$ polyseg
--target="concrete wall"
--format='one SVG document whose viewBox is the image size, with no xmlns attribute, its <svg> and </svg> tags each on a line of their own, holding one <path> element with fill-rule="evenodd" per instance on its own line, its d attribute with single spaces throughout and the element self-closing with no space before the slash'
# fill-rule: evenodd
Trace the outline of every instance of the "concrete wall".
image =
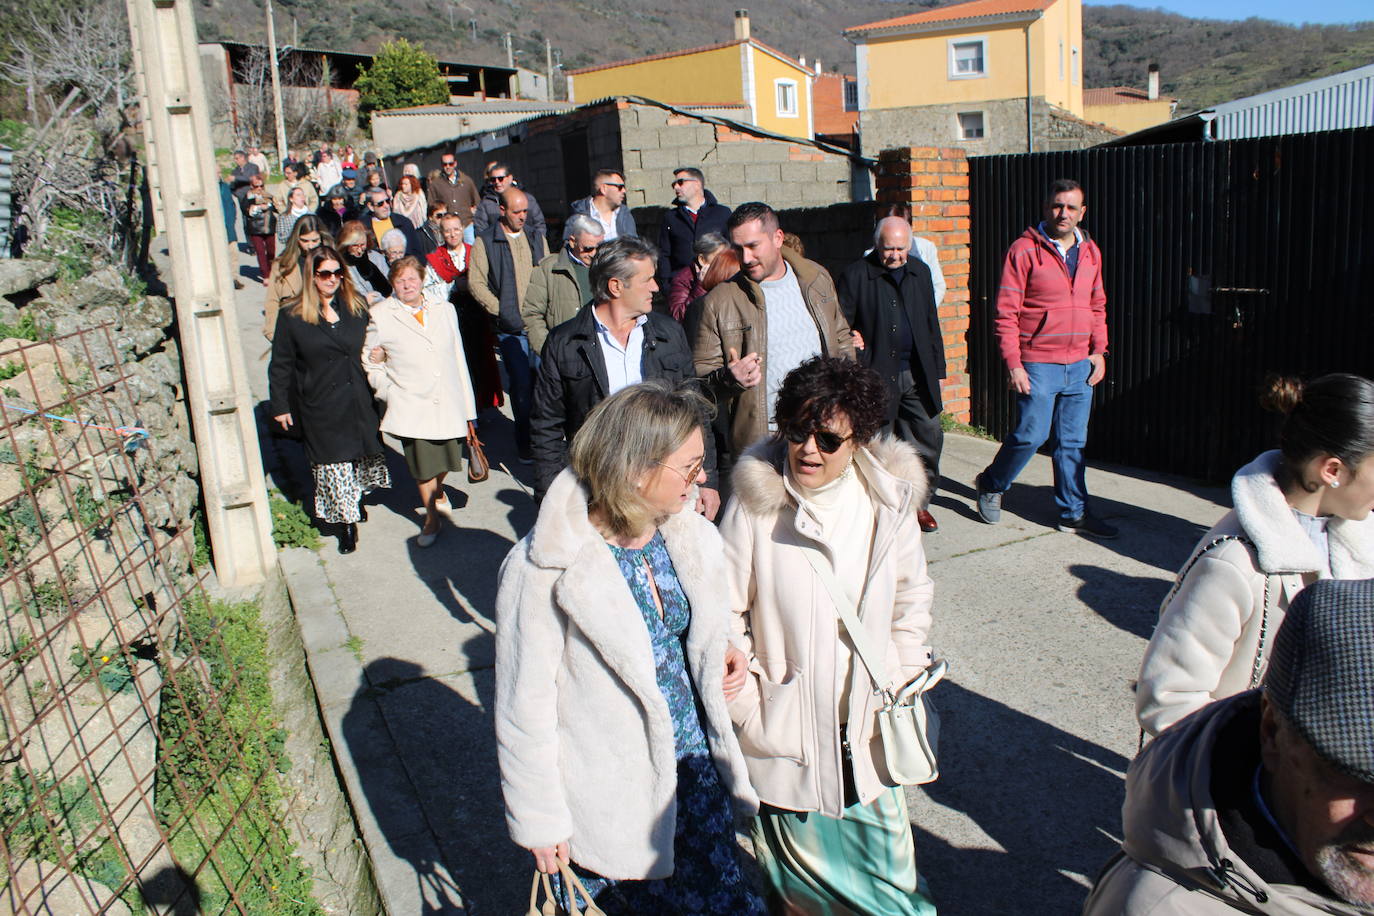
<svg viewBox="0 0 1374 916">
<path fill-rule="evenodd" d="M 859 120 L 860 144 L 863 156 L 875 156 L 882 150 L 914 145 L 962 148 L 968 156 L 990 155 L 1027 152 L 1026 123 L 1026 106 L 1024 98 L 964 104 L 951 104 L 862 111 Z M 1047 104 L 1042 97 L 1031 100 L 1035 151 L 1085 148 L 1119 136 L 1119 132 L 1105 126 L 1088 122 Z M 957 115 L 968 111 L 982 111 L 984 116 L 984 138 L 977 140 L 960 140 Z"/>
<path fill-rule="evenodd" d="M 372 121 L 372 133 L 376 150 L 380 155 L 389 156 L 399 152 L 442 142 L 451 138 L 498 130 L 509 125 L 529 118 L 538 112 L 484 112 L 468 110 L 455 110 L 451 112 L 412 112 L 396 111 L 374 114 Z"/>
</svg>

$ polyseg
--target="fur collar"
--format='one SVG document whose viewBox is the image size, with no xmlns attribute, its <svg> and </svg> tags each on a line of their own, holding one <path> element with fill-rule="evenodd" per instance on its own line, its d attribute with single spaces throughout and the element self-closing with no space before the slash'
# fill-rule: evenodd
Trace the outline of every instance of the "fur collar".
<svg viewBox="0 0 1374 916">
<path fill-rule="evenodd" d="M 1280 466 L 1280 451 L 1273 450 L 1263 453 L 1238 471 L 1232 481 L 1232 499 L 1238 522 L 1255 545 L 1260 568 L 1267 574 L 1315 572 L 1324 566 L 1315 546 L 1294 517 L 1275 478 Z M 1374 577 L 1374 517 L 1359 521 L 1332 518 L 1328 526 L 1331 570 L 1334 577 L 1357 579 Z"/>
<path fill-rule="evenodd" d="M 859 461 L 874 498 L 892 508 L 899 508 L 904 504 L 913 509 L 922 505 L 928 485 L 923 463 L 912 445 L 888 434 L 881 434 L 857 451 L 855 460 Z M 775 515 L 797 503 L 783 474 L 787 443 L 779 437 L 770 436 L 761 439 L 743 453 L 731 476 L 734 494 L 750 514 L 761 517 Z"/>
</svg>

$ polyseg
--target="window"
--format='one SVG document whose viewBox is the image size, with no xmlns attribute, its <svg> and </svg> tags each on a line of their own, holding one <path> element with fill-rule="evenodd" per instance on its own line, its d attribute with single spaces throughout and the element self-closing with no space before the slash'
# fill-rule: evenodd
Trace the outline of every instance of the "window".
<svg viewBox="0 0 1374 916">
<path fill-rule="evenodd" d="M 986 63 L 986 39 L 976 39 L 952 40 L 948 43 L 949 51 L 949 78 L 954 79 L 978 78 L 987 76 Z"/>
<path fill-rule="evenodd" d="M 798 103 L 797 99 L 798 85 L 795 80 L 779 79 L 774 81 L 776 106 L 776 114 L 780 117 L 798 117 Z"/>
<path fill-rule="evenodd" d="M 844 80 L 844 88 L 843 111 L 859 111 L 858 84 L 857 80 Z"/>
<path fill-rule="evenodd" d="M 1073 84 L 1077 85 L 1080 81 L 1080 54 L 1078 46 L 1072 46 L 1072 65 L 1071 76 Z"/>
<path fill-rule="evenodd" d="M 984 120 L 984 112 L 979 111 L 975 112 L 961 112 L 957 116 L 959 140 L 976 140 L 983 139 L 985 135 Z"/>
<path fill-rule="evenodd" d="M 1061 81 L 1065 79 L 1065 52 L 1063 39 L 1058 41 L 1058 74 Z"/>
</svg>

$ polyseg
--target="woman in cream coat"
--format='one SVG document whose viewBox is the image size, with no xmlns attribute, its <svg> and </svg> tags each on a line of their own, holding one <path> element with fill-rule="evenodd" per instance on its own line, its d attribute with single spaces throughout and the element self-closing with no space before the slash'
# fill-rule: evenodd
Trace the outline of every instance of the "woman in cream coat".
<svg viewBox="0 0 1374 916">
<path fill-rule="evenodd" d="M 452 512 L 442 485 L 447 473 L 463 469 L 462 451 L 469 423 L 477 414 L 455 310 L 445 302 L 432 303 L 422 296 L 423 267 L 415 257 L 404 257 L 391 266 L 390 277 L 394 295 L 373 306 L 362 357 L 368 378 L 378 398 L 387 405 L 380 429 L 401 439 L 408 468 L 416 480 L 426 515 L 417 543 L 421 547 L 431 546 L 439 534 L 441 516 Z"/>
<path fill-rule="evenodd" d="M 929 632 L 933 597 L 917 517 L 927 483 L 922 462 L 912 446 L 888 436 L 874 438 L 885 422 L 886 387 L 875 372 L 843 358 L 813 358 L 787 374 L 775 403 L 778 434 L 749 448 L 733 471 L 734 496 L 722 520 L 736 644 L 748 657 L 748 678 L 729 706 L 753 784 L 765 806 L 753 826 L 754 848 L 780 910 L 797 914 L 845 913 L 890 916 L 926 916 L 935 912 L 918 875 L 905 798 L 886 770 L 876 714 L 881 703 L 865 666 L 852 650 L 829 592 L 802 547 L 818 548 L 841 587 L 858 606 L 869 641 L 886 658 L 886 677 L 895 688 L 908 682 L 930 665 Z"/>
<path fill-rule="evenodd" d="M 739 867 L 732 810 L 753 813 L 757 806 L 723 696 L 730 620 L 719 572 L 725 561 L 720 537 L 713 525 L 693 511 L 705 457 L 700 396 L 658 380 L 624 387 L 592 409 L 570 446 L 571 465 L 549 486 L 534 529 L 512 549 L 501 569 L 497 604 L 495 725 L 507 820 L 513 841 L 533 852 L 537 869 L 547 873 L 570 861 L 605 913 L 762 916 L 764 909 Z M 743 658 L 735 651 L 731 677 L 743 681 Z"/>
<path fill-rule="evenodd" d="M 1136 689 L 1136 714 L 1145 733 L 1155 735 L 1209 703 L 1259 685 L 1267 668 L 1269 649 L 1291 601 L 1304 586 L 1320 578 L 1374 578 L 1374 460 L 1374 383 L 1354 375 L 1332 374 L 1305 384 L 1289 379 L 1274 380 L 1262 403 L 1287 415 L 1279 449 L 1262 454 L 1235 474 L 1232 484 L 1233 509 L 1203 537 L 1185 565 L 1183 577 L 1165 599 L 1158 625 L 1146 649 Z"/>
</svg>

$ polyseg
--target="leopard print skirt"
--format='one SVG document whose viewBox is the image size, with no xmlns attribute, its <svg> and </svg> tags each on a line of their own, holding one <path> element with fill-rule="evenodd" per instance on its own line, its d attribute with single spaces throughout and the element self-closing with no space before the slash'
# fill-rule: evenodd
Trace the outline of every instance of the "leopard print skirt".
<svg viewBox="0 0 1374 916">
<path fill-rule="evenodd" d="M 359 504 L 365 492 L 378 488 L 391 487 L 391 481 L 384 454 L 349 461 L 311 466 L 315 483 L 315 516 L 328 523 L 341 524 L 357 523 L 361 518 Z"/>
</svg>

